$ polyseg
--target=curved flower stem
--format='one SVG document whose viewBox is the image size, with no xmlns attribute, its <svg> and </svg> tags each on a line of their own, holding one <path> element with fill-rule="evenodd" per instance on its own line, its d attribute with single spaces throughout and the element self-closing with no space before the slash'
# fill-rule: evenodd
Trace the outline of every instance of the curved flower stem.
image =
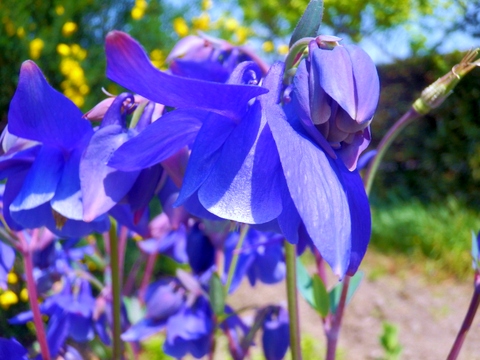
<svg viewBox="0 0 480 360">
<path fill-rule="evenodd" d="M 119 250 L 117 232 L 117 225 L 115 220 L 111 219 L 111 225 L 109 233 L 110 247 L 110 261 L 111 275 L 112 301 L 113 305 L 112 307 L 113 329 L 113 350 L 112 359 L 119 360 L 122 358 L 121 330 L 121 281 L 119 257 Z"/>
<path fill-rule="evenodd" d="M 238 242 L 233 253 L 231 262 L 229 266 L 228 272 L 227 281 L 225 285 L 225 297 L 227 297 L 229 292 L 235 271 L 238 261 L 240 253 L 240 249 L 242 248 L 244 240 L 248 231 L 251 227 L 247 224 L 243 224 Z"/>
<path fill-rule="evenodd" d="M 371 162 L 367 169 L 364 179 L 365 189 L 368 196 L 371 190 L 372 184 L 380 163 L 384 156 L 386 151 L 390 146 L 393 141 L 404 128 L 413 121 L 418 118 L 423 116 L 416 111 L 412 107 L 391 127 L 387 133 L 382 139 L 377 148 L 377 153 Z"/>
<path fill-rule="evenodd" d="M 285 251 L 287 276 L 286 281 L 289 318 L 290 338 L 290 347 L 293 360 L 302 360 L 301 348 L 298 306 L 296 276 L 296 246 L 285 240 Z"/>
<path fill-rule="evenodd" d="M 326 335 L 327 337 L 327 349 L 326 360 L 331 360 L 335 359 L 338 340 L 342 320 L 345 308 L 348 291 L 350 280 L 350 276 L 346 275 L 343 281 L 343 285 L 340 300 L 335 314 L 333 314 L 332 324 Z"/>
<path fill-rule="evenodd" d="M 50 360 L 51 358 L 43 322 L 38 301 L 38 296 L 35 281 L 33 274 L 33 267 L 32 250 L 30 245 L 20 231 L 17 234 L 21 244 L 21 250 L 24 262 L 25 272 L 29 302 L 33 315 L 33 319 L 42 356 L 43 360 Z"/>
<path fill-rule="evenodd" d="M 475 272 L 474 288 L 474 292 L 471 300 L 470 305 L 464 320 L 458 334 L 447 358 L 447 360 L 455 360 L 458 356 L 462 347 L 463 343 L 472 324 L 474 318 L 476 314 L 478 308 L 480 304 L 480 272 Z"/>
</svg>

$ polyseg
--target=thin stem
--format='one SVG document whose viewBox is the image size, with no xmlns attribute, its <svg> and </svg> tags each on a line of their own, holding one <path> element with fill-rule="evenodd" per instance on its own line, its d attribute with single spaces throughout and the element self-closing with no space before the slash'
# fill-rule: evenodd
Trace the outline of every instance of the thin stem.
<svg viewBox="0 0 480 360">
<path fill-rule="evenodd" d="M 447 360 L 453 360 L 457 359 L 465 339 L 475 316 L 478 308 L 480 304 L 480 275 L 477 271 L 475 274 L 474 292 L 471 300 L 470 305 L 464 320 L 457 336 L 449 354 Z"/>
<path fill-rule="evenodd" d="M 347 275 L 343 281 L 342 291 L 339 303 L 335 314 L 333 314 L 333 318 L 331 327 L 327 333 L 327 349 L 326 360 L 334 360 L 336 355 L 336 351 L 341 325 L 342 320 L 345 308 L 348 291 L 350 280 L 350 276 Z"/>
<path fill-rule="evenodd" d="M 233 276 L 235 272 L 237 265 L 240 253 L 240 251 L 243 245 L 244 240 L 249 229 L 250 229 L 250 225 L 244 224 L 241 229 L 241 230 L 238 242 L 233 252 L 232 257 L 232 258 L 228 271 L 227 281 L 224 290 L 225 288 L 225 297 L 227 297 L 233 280 Z"/>
<path fill-rule="evenodd" d="M 147 261 L 141 283 L 139 293 L 139 297 L 142 301 L 146 301 L 144 299 L 148 285 L 152 276 L 153 271 L 154 267 L 158 254 L 156 253 L 151 253 L 153 254 L 148 255 Z"/>
<path fill-rule="evenodd" d="M 128 228 L 125 226 L 121 226 L 120 230 L 120 234 L 118 239 L 119 253 L 119 268 L 120 280 L 122 281 L 123 279 L 124 271 L 125 253 L 127 244 L 128 236 Z"/>
<path fill-rule="evenodd" d="M 43 322 L 39 306 L 38 297 L 35 281 L 33 274 L 33 263 L 31 246 L 20 231 L 17 235 L 21 243 L 22 252 L 24 263 L 29 302 L 33 315 L 33 319 L 42 356 L 43 360 L 50 360 L 51 358 Z"/>
<path fill-rule="evenodd" d="M 301 348 L 298 306 L 296 279 L 296 246 L 285 240 L 285 246 L 286 268 L 287 272 L 286 277 L 287 294 L 289 318 L 290 338 L 290 346 L 292 358 L 294 360 L 302 360 Z"/>
<path fill-rule="evenodd" d="M 120 336 L 121 334 L 121 276 L 119 270 L 119 253 L 117 231 L 117 223 L 112 219 L 109 235 L 110 241 L 110 261 L 111 275 L 112 297 L 113 306 L 112 307 L 113 329 L 113 360 L 119 360 L 122 358 L 122 345 Z"/>
<path fill-rule="evenodd" d="M 372 184 L 379 166 L 379 165 L 383 158 L 387 149 L 389 148 L 391 144 L 402 130 L 409 124 L 414 120 L 422 116 L 412 108 L 410 108 L 389 130 L 385 136 L 382 139 L 377 148 L 377 153 L 371 162 L 365 174 L 364 179 L 365 189 L 368 196 L 371 190 Z"/>
</svg>

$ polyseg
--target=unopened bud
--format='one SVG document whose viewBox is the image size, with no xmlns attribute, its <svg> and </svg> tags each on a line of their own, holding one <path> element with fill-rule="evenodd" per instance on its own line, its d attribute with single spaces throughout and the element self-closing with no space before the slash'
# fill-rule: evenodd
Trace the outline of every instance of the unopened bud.
<svg viewBox="0 0 480 360">
<path fill-rule="evenodd" d="M 440 106 L 443 102 L 452 92 L 455 87 L 464 76 L 474 68 L 480 65 L 480 59 L 475 60 L 480 49 L 478 49 L 468 51 L 461 62 L 453 67 L 450 72 L 440 78 L 423 90 L 420 97 L 414 102 L 413 107 L 416 112 L 423 115 Z"/>
</svg>

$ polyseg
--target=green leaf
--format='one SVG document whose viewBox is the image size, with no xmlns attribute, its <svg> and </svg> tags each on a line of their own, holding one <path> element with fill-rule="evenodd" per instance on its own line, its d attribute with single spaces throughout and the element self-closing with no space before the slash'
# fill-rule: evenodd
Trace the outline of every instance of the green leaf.
<svg viewBox="0 0 480 360">
<path fill-rule="evenodd" d="M 312 280 L 306 269 L 300 260 L 299 261 L 298 257 L 296 262 L 297 268 L 296 275 L 297 273 L 297 288 L 304 299 L 309 303 L 312 308 L 316 309 L 313 292 L 312 284 Z"/>
<path fill-rule="evenodd" d="M 312 278 L 313 291 L 313 295 L 316 309 L 323 318 L 327 316 L 329 312 L 329 295 L 324 283 L 318 274 L 314 274 Z"/>
<path fill-rule="evenodd" d="M 214 272 L 210 279 L 210 284 L 209 295 L 212 308 L 216 316 L 220 317 L 224 315 L 225 301 L 225 294 L 223 286 L 218 274 Z"/>
<path fill-rule="evenodd" d="M 297 24 L 290 40 L 289 47 L 299 40 L 306 37 L 315 37 L 320 26 L 322 21 L 323 13 L 323 0 L 311 0 L 308 5 L 305 11 Z"/>
<path fill-rule="evenodd" d="M 340 300 L 343 285 L 344 284 L 340 282 L 331 290 L 329 294 L 330 304 L 330 309 L 332 314 L 335 314 Z M 359 285 L 364 276 L 364 272 L 359 271 L 350 279 L 350 283 L 347 295 L 346 303 L 347 305 L 358 288 Z"/>
</svg>

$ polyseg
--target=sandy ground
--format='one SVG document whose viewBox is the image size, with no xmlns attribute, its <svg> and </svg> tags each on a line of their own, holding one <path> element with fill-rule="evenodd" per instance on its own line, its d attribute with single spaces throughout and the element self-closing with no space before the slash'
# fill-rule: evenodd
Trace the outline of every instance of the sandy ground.
<svg viewBox="0 0 480 360">
<path fill-rule="evenodd" d="M 403 348 L 401 359 L 413 359 L 430 360 L 445 359 L 460 327 L 469 304 L 472 292 L 472 284 L 467 282 L 461 283 L 451 280 L 441 282 L 430 279 L 409 268 L 396 271 L 377 271 L 385 261 L 384 257 L 370 253 L 362 266 L 365 276 L 363 281 L 348 307 L 346 312 L 340 337 L 339 348 L 342 359 L 381 359 L 384 353 L 378 339 L 382 333 L 382 322 L 387 321 L 396 325 L 399 330 L 399 340 Z M 250 292 L 248 283 L 244 283 L 233 297 L 231 302 L 234 308 L 271 303 L 286 303 L 285 283 L 269 286 L 261 285 Z M 300 298 L 301 331 L 318 340 L 319 348 L 324 348 L 324 337 L 320 319 L 304 300 Z M 459 359 L 468 360 L 480 359 L 480 320 L 478 314 L 464 344 Z"/>
</svg>

